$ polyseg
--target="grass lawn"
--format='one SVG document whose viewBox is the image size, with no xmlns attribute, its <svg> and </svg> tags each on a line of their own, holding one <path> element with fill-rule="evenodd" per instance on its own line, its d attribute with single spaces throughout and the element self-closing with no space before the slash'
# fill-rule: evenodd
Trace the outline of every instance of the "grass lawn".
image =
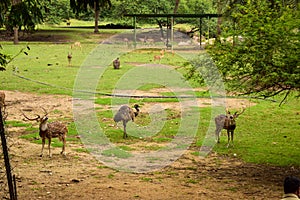
<svg viewBox="0 0 300 200">
<path fill-rule="evenodd" d="M 43 40 L 28 42 L 22 42 L 18 45 L 14 45 L 9 41 L 1 42 L 3 48 L 0 52 L 13 56 L 24 50 L 28 55 L 22 53 L 13 60 L 4 72 L 0 72 L 1 76 L 0 85 L 2 90 L 16 90 L 26 92 L 49 94 L 59 94 L 72 95 L 73 86 L 79 69 L 91 51 L 104 39 L 119 32 L 118 30 L 100 30 L 101 34 L 94 34 L 91 29 L 68 28 L 54 27 L 45 29 L 41 26 L 39 31 L 33 34 L 32 38 L 45 38 Z M 248 108 L 237 120 L 237 127 L 235 133 L 235 147 L 226 148 L 227 139 L 224 129 L 221 139 L 221 143 L 214 146 L 214 151 L 230 156 L 235 155 L 247 162 L 260 163 L 284 166 L 300 166 L 300 136 L 299 126 L 300 112 L 300 101 L 295 98 L 290 98 L 288 102 L 280 107 L 278 102 L 255 100 L 256 105 Z M 131 70 L 137 67 L 134 63 L 150 62 L 154 55 L 159 53 L 160 49 L 141 49 L 124 54 L 119 58 L 123 61 L 122 70 L 114 70 L 111 66 L 105 71 L 97 87 L 98 92 L 111 93 L 117 81 Z M 134 150 L 130 145 L 139 142 L 140 138 L 131 137 L 125 141 L 122 137 L 122 129 L 116 130 L 110 126 L 111 121 L 100 120 L 106 118 L 111 119 L 113 114 L 111 110 L 106 108 L 112 104 L 110 97 L 99 96 L 94 101 L 99 106 L 97 114 L 100 124 L 106 131 L 106 135 L 115 143 L 122 147 L 121 155 L 125 157 L 129 156 L 127 152 Z M 160 148 L 158 144 L 169 142 L 176 135 L 181 123 L 181 115 L 175 109 L 168 109 L 165 124 L 159 132 L 146 141 L 153 143 L 152 147 L 147 146 L 148 150 L 156 150 Z M 211 107 L 200 108 L 200 120 L 196 138 L 192 148 L 197 153 L 207 132 L 211 118 Z M 179 73 L 183 73 L 187 62 L 178 56 L 173 57 L 167 55 L 160 63 L 176 68 Z M 130 103 L 138 103 L 145 106 L 149 103 L 175 103 L 176 99 L 139 99 L 130 99 Z M 146 84 L 138 89 L 146 92 L 156 88 L 163 88 L 163 85 Z M 148 124 L 152 120 L 145 114 L 136 119 L 138 124 Z M 27 139 L 31 139 L 37 135 L 37 129 L 28 128 L 28 135 L 22 136 Z M 77 134 L 75 124 L 71 123 L 69 127 L 70 133 L 73 137 Z M 71 49 L 70 45 L 76 41 L 81 41 L 82 48 Z M 68 52 L 72 52 L 72 66 L 68 65 L 67 57 Z M 10 126 L 28 126 L 19 122 L 8 122 Z M 59 42 L 47 40 L 47 37 L 63 39 Z M 14 75 L 13 70 L 17 75 L 26 77 L 29 81 Z M 173 92 L 165 92 L 160 95 L 173 95 Z M 198 92 L 197 95 L 209 95 L 204 92 Z M 191 82 L 192 87 L 200 86 Z M 108 155 L 113 152 L 105 151 Z"/>
</svg>

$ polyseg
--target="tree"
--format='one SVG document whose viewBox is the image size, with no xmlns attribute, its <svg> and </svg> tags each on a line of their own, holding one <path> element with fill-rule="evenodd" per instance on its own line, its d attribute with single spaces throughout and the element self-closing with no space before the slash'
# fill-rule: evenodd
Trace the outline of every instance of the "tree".
<svg viewBox="0 0 300 200">
<path fill-rule="evenodd" d="M 300 91 L 300 66 L 299 51 L 300 47 L 299 34 L 300 21 L 299 10 L 295 6 L 287 4 L 283 1 L 250 0 L 243 4 L 237 4 L 229 8 L 230 10 L 230 16 L 225 18 L 226 22 L 223 23 L 222 32 L 222 37 L 226 39 L 209 47 L 208 52 L 221 72 L 227 85 L 229 90 L 248 95 L 253 94 L 266 98 L 275 96 L 280 94 L 284 94 L 282 101 L 293 91 L 297 92 L 299 97 Z"/>
<path fill-rule="evenodd" d="M 79 13 L 87 11 L 87 9 L 91 8 L 94 9 L 95 17 L 95 27 L 94 32 L 97 33 L 99 32 L 98 25 L 98 23 L 100 11 L 101 8 L 110 7 L 111 7 L 111 1 L 109 0 L 70 0 L 70 5 L 73 10 L 74 13 L 79 14 Z"/>
<path fill-rule="evenodd" d="M 38 23 L 42 22 L 43 18 L 42 11 L 41 13 L 42 6 L 39 0 L 14 0 L 10 1 L 8 0 L 4 0 L 0 2 L 0 27 L 3 27 L 5 25 L 6 30 L 12 32 L 13 30 L 14 34 L 14 43 L 17 44 L 18 42 L 18 33 L 22 26 L 26 30 L 30 30 L 34 29 L 35 25 Z"/>
<path fill-rule="evenodd" d="M 45 8 L 43 12 L 44 23 L 45 22 L 51 24 L 58 24 L 62 22 L 69 22 L 70 18 L 74 18 L 75 16 L 72 12 L 71 8 L 70 7 L 70 1 L 68 0 L 54 0 L 56 1 L 43 0 L 43 3 Z"/>
<path fill-rule="evenodd" d="M 173 13 L 175 13 L 173 14 L 177 13 L 180 2 L 180 0 L 175 0 L 175 4 Z"/>
<path fill-rule="evenodd" d="M 11 4 L 10 0 L 1 0 L 0 3 L 0 27 L 2 27 L 4 25 L 5 21 L 5 15 L 9 9 Z"/>
</svg>

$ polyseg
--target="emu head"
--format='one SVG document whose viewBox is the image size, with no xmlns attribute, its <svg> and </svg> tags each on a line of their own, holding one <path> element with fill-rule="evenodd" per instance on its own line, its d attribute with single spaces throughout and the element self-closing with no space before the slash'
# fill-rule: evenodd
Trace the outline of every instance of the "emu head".
<svg viewBox="0 0 300 200">
<path fill-rule="evenodd" d="M 139 109 L 140 106 L 137 104 L 135 104 L 134 107 L 136 110 L 136 112 L 134 112 L 135 116 L 135 118 L 138 114 L 140 110 Z"/>
</svg>

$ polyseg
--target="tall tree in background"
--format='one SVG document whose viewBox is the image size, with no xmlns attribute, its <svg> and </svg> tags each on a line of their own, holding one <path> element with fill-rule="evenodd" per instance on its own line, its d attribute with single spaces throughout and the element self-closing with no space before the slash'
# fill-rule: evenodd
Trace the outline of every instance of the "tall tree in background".
<svg viewBox="0 0 300 200">
<path fill-rule="evenodd" d="M 173 13 L 176 14 L 178 10 L 179 6 L 180 0 L 176 0 L 175 3 L 174 9 Z"/>
<path fill-rule="evenodd" d="M 14 18 L 17 20 L 14 20 L 10 21 L 11 24 L 13 28 L 14 34 L 14 41 L 13 39 L 14 44 L 18 44 L 19 42 L 19 37 L 18 39 L 19 35 L 18 37 L 19 33 L 18 31 L 19 29 L 19 24 L 21 23 L 18 23 L 18 19 L 15 18 L 18 18 L 18 10 L 14 8 L 18 8 L 21 2 L 21 0 L 12 0 L 12 5 L 10 18 Z"/>
<path fill-rule="evenodd" d="M 222 74 L 228 90 L 241 94 L 249 95 L 254 94 L 265 98 L 283 94 L 282 98 L 282 102 L 292 93 L 300 97 L 300 61 L 299 57 L 300 47 L 300 12 L 294 4 L 287 4 L 287 1 L 248 0 L 246 3 L 233 5 L 229 7 L 230 11 L 230 15 L 223 18 L 222 27 L 222 38 L 227 38 L 207 48 L 209 54 Z"/>
<path fill-rule="evenodd" d="M 6 8 L 6 10 L 1 12 L 5 17 L 3 22 L 0 25 L 4 25 L 5 23 L 6 30 L 15 32 L 14 33 L 14 44 L 18 44 L 19 31 L 23 26 L 25 31 L 26 30 L 33 30 L 35 27 L 35 25 L 43 21 L 43 17 L 41 9 L 42 9 L 42 5 L 41 5 L 39 0 L 12 0 L 10 4 L 7 4 L 6 0 L 6 4 L 0 3 L 0 4 L 5 5 L 9 5 Z"/>
<path fill-rule="evenodd" d="M 2 27 L 4 25 L 5 21 L 5 15 L 8 11 L 10 7 L 11 3 L 11 1 L 9 0 L 1 0 L 0 3 L 0 27 Z"/>
<path fill-rule="evenodd" d="M 93 9 L 94 10 L 95 18 L 95 25 L 94 32 L 97 33 L 99 32 L 98 25 L 100 10 L 101 8 L 110 7 L 111 7 L 111 1 L 109 0 L 70 0 L 70 5 L 73 10 L 73 12 L 77 14 L 82 12 L 86 12 L 88 8 L 89 9 Z"/>
</svg>

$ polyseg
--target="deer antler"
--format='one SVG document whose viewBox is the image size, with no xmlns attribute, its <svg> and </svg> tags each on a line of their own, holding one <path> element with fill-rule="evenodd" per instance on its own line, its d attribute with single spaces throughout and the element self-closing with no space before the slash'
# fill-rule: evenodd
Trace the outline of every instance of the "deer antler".
<svg viewBox="0 0 300 200">
<path fill-rule="evenodd" d="M 31 118 L 27 117 L 23 111 L 21 110 L 20 110 L 22 114 L 26 119 L 30 121 L 35 121 L 33 120 L 39 121 L 40 117 L 41 119 L 40 115 L 38 115 L 36 114 L 37 117 L 35 118 Z"/>
<path fill-rule="evenodd" d="M 240 112 L 238 114 L 238 110 L 237 112 L 235 112 L 236 117 L 237 117 L 242 114 L 245 110 L 245 107 L 242 107 Z"/>
<path fill-rule="evenodd" d="M 228 108 L 226 108 L 226 114 L 230 114 L 230 112 Z"/>
<path fill-rule="evenodd" d="M 45 110 L 47 109 L 45 109 L 42 107 L 41 107 L 45 114 L 44 116 L 47 116 L 48 114 L 49 113 Z"/>
</svg>

